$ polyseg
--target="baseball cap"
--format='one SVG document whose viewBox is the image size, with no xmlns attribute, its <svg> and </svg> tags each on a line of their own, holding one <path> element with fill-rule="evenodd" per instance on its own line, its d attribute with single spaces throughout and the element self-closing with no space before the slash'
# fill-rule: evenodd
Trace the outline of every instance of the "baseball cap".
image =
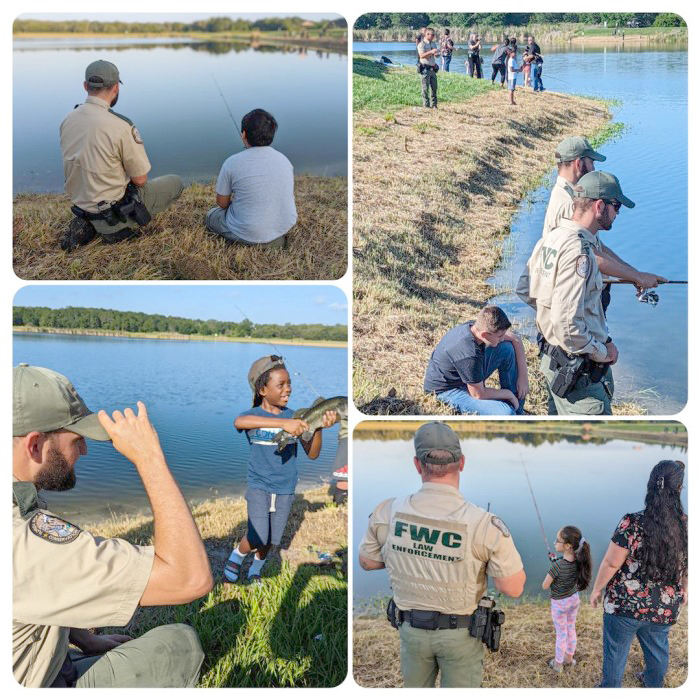
<svg viewBox="0 0 700 700">
<path fill-rule="evenodd" d="M 116 66 L 110 62 L 102 60 L 97 60 L 88 65 L 85 72 L 85 80 L 91 88 L 107 88 L 111 87 L 117 82 L 122 83 L 119 77 L 119 72 Z"/>
<path fill-rule="evenodd" d="M 459 461 L 462 456 L 459 440 L 455 432 L 445 423 L 438 421 L 434 421 L 425 424 L 419 428 L 414 437 L 415 454 L 422 463 L 428 462 L 432 464 L 448 464 Z M 450 453 L 451 458 L 433 459 L 427 459 L 428 454 L 435 450 L 443 450 Z"/>
<path fill-rule="evenodd" d="M 595 161 L 605 162 L 606 157 L 593 149 L 587 139 L 580 137 L 568 137 L 561 141 L 556 148 L 556 159 L 559 163 L 572 161 L 578 158 L 588 157 Z"/>
<path fill-rule="evenodd" d="M 631 200 L 623 195 L 618 179 L 613 174 L 601 171 L 595 171 L 584 174 L 579 180 L 577 184 L 572 186 L 572 192 L 574 197 L 608 200 L 616 200 L 628 208 L 633 208 L 636 204 Z"/>
<path fill-rule="evenodd" d="M 102 441 L 110 440 L 108 434 L 100 424 L 96 413 L 90 411 L 71 383 L 65 376 L 49 369 L 22 363 L 13 368 L 13 436 L 23 436 L 33 431 L 48 432 L 65 429 L 87 438 Z"/>
<path fill-rule="evenodd" d="M 284 361 L 283 357 L 275 355 L 263 357 L 255 361 L 248 372 L 248 381 L 254 396 L 255 394 L 255 386 L 256 382 L 261 375 L 267 371 L 276 367 L 284 367 Z"/>
</svg>

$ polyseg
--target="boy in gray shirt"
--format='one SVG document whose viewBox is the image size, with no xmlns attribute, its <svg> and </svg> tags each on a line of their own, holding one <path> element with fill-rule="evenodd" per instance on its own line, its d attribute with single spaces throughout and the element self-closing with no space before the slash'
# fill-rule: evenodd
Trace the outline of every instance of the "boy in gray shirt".
<svg viewBox="0 0 700 700">
<path fill-rule="evenodd" d="M 242 138 L 246 148 L 243 152 L 232 155 L 223 164 L 216 183 L 216 206 L 209 211 L 206 218 L 206 230 L 222 235 L 228 240 L 248 245 L 265 244 L 275 247 L 284 245 L 284 236 L 296 222 L 297 216 L 294 198 L 294 181 L 293 166 L 286 157 L 271 147 L 278 124 L 272 115 L 260 108 L 244 115 L 241 126 Z"/>
</svg>

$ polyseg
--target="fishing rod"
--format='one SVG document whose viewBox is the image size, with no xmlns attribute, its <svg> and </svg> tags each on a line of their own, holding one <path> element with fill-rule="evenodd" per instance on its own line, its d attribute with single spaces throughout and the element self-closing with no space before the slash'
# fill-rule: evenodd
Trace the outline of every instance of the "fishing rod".
<svg viewBox="0 0 700 700">
<path fill-rule="evenodd" d="M 233 122 L 237 132 L 244 146 L 245 146 L 240 128 L 241 122 L 236 121 L 236 120 L 223 93 L 223 92 L 213 72 L 212 71 L 211 76 L 215 84 L 224 103 L 229 115 Z"/>
<path fill-rule="evenodd" d="M 545 543 L 548 550 L 549 555 L 553 554 L 546 536 L 541 517 L 529 476 L 525 462 L 521 452 L 520 457 L 527 481 L 541 530 L 542 535 Z"/>
<path fill-rule="evenodd" d="M 311 390 L 315 394 L 317 398 L 322 398 L 321 394 L 316 390 L 309 380 L 308 381 L 301 371 L 293 371 L 294 375 L 300 378 Z M 269 340 L 264 338 L 264 342 L 272 347 L 281 358 L 282 352 L 278 349 L 276 345 Z M 233 305 L 245 319 L 249 318 L 248 315 L 243 312 L 237 304 L 233 303 Z M 285 360 L 285 365 L 287 365 L 289 361 Z"/>
<path fill-rule="evenodd" d="M 659 294 L 654 289 L 651 288 L 647 289 L 643 289 L 635 295 L 639 302 L 649 304 L 653 309 L 659 303 L 660 299 Z M 657 286 L 663 284 L 674 284 L 687 285 L 688 281 L 676 280 L 671 280 L 664 282 L 659 282 Z M 623 284 L 634 285 L 634 282 L 627 280 L 609 280 L 608 284 Z"/>
<path fill-rule="evenodd" d="M 665 282 L 659 282 L 658 285 L 672 284 L 687 285 L 689 281 L 679 280 L 669 280 Z M 604 280 L 605 283 L 614 284 L 625 284 L 634 285 L 635 283 L 629 280 L 610 280 L 606 281 Z"/>
</svg>

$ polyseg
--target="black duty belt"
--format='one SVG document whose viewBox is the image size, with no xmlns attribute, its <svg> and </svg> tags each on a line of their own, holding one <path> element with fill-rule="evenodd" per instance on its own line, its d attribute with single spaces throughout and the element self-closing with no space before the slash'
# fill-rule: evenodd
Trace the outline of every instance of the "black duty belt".
<svg viewBox="0 0 700 700">
<path fill-rule="evenodd" d="M 471 626 L 472 615 L 453 615 L 442 613 L 436 611 L 408 610 L 404 611 L 397 608 L 397 620 L 400 624 L 407 622 L 410 626 L 421 629 L 448 629 L 467 628 Z"/>
</svg>

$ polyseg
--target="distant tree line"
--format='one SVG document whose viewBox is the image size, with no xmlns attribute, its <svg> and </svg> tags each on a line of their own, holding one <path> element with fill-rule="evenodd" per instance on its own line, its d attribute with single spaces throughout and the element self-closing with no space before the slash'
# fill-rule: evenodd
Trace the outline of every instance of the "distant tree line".
<svg viewBox="0 0 700 700">
<path fill-rule="evenodd" d="M 459 27 L 484 26 L 488 27 L 511 26 L 527 26 L 531 24 L 544 24 L 577 23 L 588 25 L 602 25 L 606 22 L 609 27 L 625 27 L 629 22 L 639 27 L 658 26 L 687 26 L 684 20 L 678 15 L 671 13 L 606 13 L 601 13 L 368 13 L 359 17 L 355 24 L 355 29 L 388 29 L 402 27 L 418 28 L 427 26 L 450 27 Z"/>
<path fill-rule="evenodd" d="M 247 319 L 240 322 L 209 320 L 196 320 L 179 317 L 95 308 L 75 307 L 60 308 L 14 306 L 12 325 L 64 329 L 109 330 L 135 332 L 167 332 L 188 335 L 198 334 L 237 337 L 293 339 L 328 341 L 347 341 L 347 326 L 339 324 L 333 325 L 311 324 L 256 324 Z"/>
<path fill-rule="evenodd" d="M 208 19 L 195 21 L 191 23 L 175 22 L 133 22 L 73 20 L 52 21 L 48 20 L 22 19 L 15 20 L 13 27 L 14 33 L 74 33 L 79 34 L 90 33 L 95 34 L 199 32 L 218 32 L 283 31 L 296 32 L 307 30 L 324 32 L 334 29 L 347 29 L 346 20 L 342 18 L 312 22 L 299 17 L 271 18 L 264 18 L 253 21 L 223 17 L 213 17 Z"/>
</svg>

